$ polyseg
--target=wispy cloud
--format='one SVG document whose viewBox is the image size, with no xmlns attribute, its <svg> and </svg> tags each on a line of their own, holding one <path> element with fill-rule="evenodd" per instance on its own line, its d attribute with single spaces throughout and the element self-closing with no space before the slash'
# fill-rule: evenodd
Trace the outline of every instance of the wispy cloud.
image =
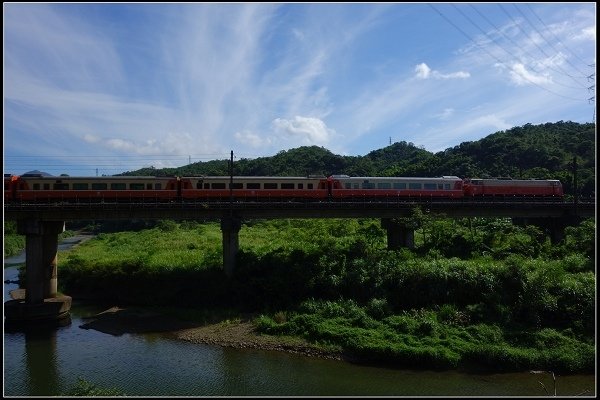
<svg viewBox="0 0 600 400">
<path fill-rule="evenodd" d="M 496 128 L 541 120 L 581 120 L 589 96 L 585 77 L 576 82 L 560 70 L 572 72 L 573 53 L 582 57 L 595 52 L 595 17 L 587 5 L 537 6 L 549 32 L 560 37 L 560 52 L 555 51 L 520 17 L 508 18 L 500 12 L 497 27 L 487 26 L 485 35 L 473 27 L 462 26 L 469 39 L 425 5 L 415 4 L 178 3 L 172 4 L 15 4 L 4 5 L 4 73 L 5 153 L 9 156 L 28 154 L 63 156 L 73 154 L 106 154 L 126 156 L 221 154 L 226 157 L 231 149 L 267 155 L 295 146 L 317 144 L 343 154 L 363 154 L 382 145 L 381 138 L 407 139 L 431 149 L 490 133 Z M 494 4 L 485 5 L 483 11 L 502 11 Z M 437 6 L 451 21 L 450 7 Z M 536 46 L 544 46 L 545 55 Z"/>
</svg>

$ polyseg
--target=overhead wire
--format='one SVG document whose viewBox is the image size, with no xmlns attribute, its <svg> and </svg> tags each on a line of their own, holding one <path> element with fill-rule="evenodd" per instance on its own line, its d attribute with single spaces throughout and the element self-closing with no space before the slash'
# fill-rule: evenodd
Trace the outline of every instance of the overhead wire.
<svg viewBox="0 0 600 400">
<path fill-rule="evenodd" d="M 500 28 L 498 27 L 483 14 L 475 7 L 471 4 L 468 5 L 487 22 L 498 32 L 502 35 L 508 40 L 517 48 L 524 51 L 527 55 L 533 59 L 535 58 L 526 50 L 521 49 L 521 46 L 517 43 Z M 466 18 L 477 27 L 480 31 L 491 39 L 499 47 L 507 53 L 510 57 L 516 57 L 521 64 L 526 65 L 527 63 L 523 61 L 520 57 L 513 53 L 507 50 L 487 34 L 486 32 L 473 22 L 465 15 L 461 11 L 457 9 Z M 553 80 L 553 84 L 567 88 L 572 89 L 582 89 L 582 87 L 576 87 L 562 84 Z M 541 71 L 532 65 L 529 65 L 533 71 L 537 73 L 541 73 Z"/>
<path fill-rule="evenodd" d="M 202 161 L 228 161 L 231 154 L 220 153 L 189 154 L 188 155 L 180 154 L 127 155 L 57 155 L 9 155 L 4 157 L 3 164 L 4 171 L 15 173 L 17 170 L 22 173 L 38 169 L 47 172 L 66 172 L 85 171 L 105 174 L 109 172 L 116 173 L 148 168 L 153 168 L 158 164 L 158 168 L 179 168 Z M 234 158 L 268 157 L 264 155 L 237 154 Z M 82 165 L 83 160 L 87 161 L 86 165 Z"/>
<path fill-rule="evenodd" d="M 485 52 L 500 63 L 502 65 L 509 69 L 512 69 L 496 56 L 490 52 L 484 47 L 482 46 L 461 29 L 430 3 L 427 4 L 456 29 L 463 34 L 466 38 L 474 43 Z M 520 76 L 527 81 L 543 90 L 560 97 L 571 100 L 578 101 L 586 101 L 580 98 L 579 99 L 562 95 L 540 85 L 529 79 L 525 76 Z"/>
<path fill-rule="evenodd" d="M 537 19 L 544 27 L 546 31 L 550 32 L 556 41 L 560 44 L 572 54 L 585 64 L 587 64 L 587 62 L 583 60 L 576 54 L 561 42 L 559 38 L 555 34 L 533 10 L 529 4 L 525 3 L 524 4 L 529 10 Z M 529 23 L 546 41 L 557 53 L 560 52 L 552 43 L 552 41 L 548 40 L 527 18 L 522 12 L 521 14 Z M 568 63 L 580 73 L 584 77 L 587 75 L 583 72 L 567 58 L 564 59 Z M 515 4 L 515 8 L 517 7 Z"/>
<path fill-rule="evenodd" d="M 525 32 L 518 22 L 505 10 L 502 4 L 497 4 L 503 11 L 513 22 L 518 29 L 520 29 L 527 37 L 527 32 Z M 577 79 L 565 71 L 557 65 L 558 70 L 550 66 L 548 68 L 560 73 L 564 74 L 572 79 L 578 84 L 580 84 Z M 552 56 L 548 55 L 544 49 L 538 45 L 537 41 L 531 40 L 531 41 L 540 51 L 543 55 L 549 59 L 552 59 Z M 515 6 L 516 10 L 522 15 L 523 15 L 521 11 Z M 528 20 L 525 18 L 526 22 Z"/>
</svg>

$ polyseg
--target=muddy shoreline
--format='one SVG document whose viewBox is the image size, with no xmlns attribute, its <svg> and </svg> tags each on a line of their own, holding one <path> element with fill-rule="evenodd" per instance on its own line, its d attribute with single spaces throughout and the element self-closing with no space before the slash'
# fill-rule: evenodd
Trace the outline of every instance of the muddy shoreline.
<svg viewBox="0 0 600 400">
<path fill-rule="evenodd" d="M 302 338 L 266 335 L 257 332 L 251 318 L 240 318 L 205 324 L 181 320 L 170 316 L 142 308 L 132 307 L 125 308 L 111 307 L 103 312 L 84 318 L 85 323 L 79 326 L 83 329 L 92 329 L 117 336 L 128 333 L 162 333 L 172 338 L 198 344 L 206 344 L 241 349 L 255 349 L 271 351 L 279 351 L 307 356 L 338 360 L 350 360 L 340 351 L 323 349 L 313 345 Z"/>
</svg>

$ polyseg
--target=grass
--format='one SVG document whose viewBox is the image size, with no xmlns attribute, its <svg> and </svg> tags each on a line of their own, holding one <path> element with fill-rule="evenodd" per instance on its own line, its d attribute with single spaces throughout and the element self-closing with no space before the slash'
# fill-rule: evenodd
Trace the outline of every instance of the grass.
<svg viewBox="0 0 600 400">
<path fill-rule="evenodd" d="M 62 255 L 59 274 L 66 293 L 93 294 L 113 301 L 175 306 L 172 312 L 183 319 L 206 322 L 237 320 L 242 310 L 263 313 L 255 322 L 261 332 L 286 337 L 299 337 L 318 346 L 340 348 L 363 359 L 412 367 L 451 368 L 473 364 L 490 369 L 509 370 L 541 369 L 570 372 L 589 371 L 594 365 L 595 274 L 589 270 L 588 256 L 557 247 L 547 256 L 532 256 L 527 247 L 499 258 L 517 227 L 505 227 L 507 239 L 495 231 L 493 254 L 465 259 L 443 256 L 444 249 L 431 248 L 432 234 L 422 256 L 417 250 L 385 251 L 385 236 L 377 220 L 296 220 L 250 221 L 239 232 L 240 252 L 236 274 L 229 280 L 222 271 L 222 234 L 218 223 L 177 223 L 169 221 L 144 231 L 103 234 Z M 439 228 L 460 231 L 460 225 L 445 223 Z M 526 239 L 526 231 L 519 231 L 519 240 Z"/>
</svg>

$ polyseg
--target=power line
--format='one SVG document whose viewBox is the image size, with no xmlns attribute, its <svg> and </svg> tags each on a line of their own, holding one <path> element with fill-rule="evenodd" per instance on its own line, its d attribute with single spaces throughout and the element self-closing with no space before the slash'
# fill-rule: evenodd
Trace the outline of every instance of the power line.
<svg viewBox="0 0 600 400">
<path fill-rule="evenodd" d="M 18 155 L 5 155 L 3 159 L 10 158 L 82 158 L 86 159 L 91 158 L 107 158 L 130 159 L 141 159 L 158 158 L 162 159 L 169 158 L 182 158 L 186 159 L 189 157 L 196 159 L 208 159 L 211 157 L 222 156 L 227 153 L 219 153 L 217 154 L 198 154 L 194 155 L 184 154 L 177 155 L 171 154 L 166 154 L 162 155 L 158 154 L 150 155 L 113 155 L 115 154 L 100 155 L 96 154 L 92 155 L 58 155 L 60 154 L 52 155 L 28 155 L 24 156 Z"/>
<path fill-rule="evenodd" d="M 571 54 L 575 55 L 578 59 L 584 63 L 586 63 L 586 61 L 582 59 L 574 52 L 561 42 L 560 40 L 554 33 L 551 29 L 549 29 L 543 21 L 534 11 L 529 5 L 529 4 L 525 3 L 525 5 L 531 12 L 542 24 L 546 29 L 548 31 L 553 35 L 557 42 L 567 49 Z"/>
<path fill-rule="evenodd" d="M 503 11 L 513 22 L 525 35 L 527 38 L 527 33 L 522 29 L 520 25 L 504 8 L 502 4 L 498 4 Z M 555 71 L 563 74 L 569 77 L 574 80 L 577 84 L 582 85 L 576 80 L 577 79 L 563 70 L 558 65 L 559 71 L 549 66 L 547 67 Z M 534 40 L 530 41 L 539 49 L 541 53 L 549 59 L 552 59 L 552 57 L 546 53 L 544 49 L 539 46 Z M 517 11 L 522 15 L 524 14 L 514 5 Z M 527 19 L 527 18 L 524 19 L 531 25 Z M 534 26 L 533 28 L 537 30 Z"/>
<path fill-rule="evenodd" d="M 535 59 L 527 50 L 523 50 L 519 44 L 514 41 L 511 37 L 507 35 L 483 14 L 475 7 L 471 4 L 469 4 L 470 7 L 491 25 L 495 30 L 501 34 L 513 44 L 517 48 L 522 50 L 533 59 Z M 517 56 L 511 52 L 507 50 L 492 38 L 490 38 L 494 43 L 503 50 L 511 57 L 517 57 L 517 59 L 521 64 L 525 65 L 526 63 Z M 577 87 L 565 85 L 561 83 L 553 81 L 554 84 L 567 88 L 574 89 L 580 89 L 583 87 Z M 457 9 L 464 16 L 481 31 L 485 35 L 489 37 L 489 35 L 483 30 L 473 22 L 465 15 L 461 11 Z M 531 65 L 532 70 L 537 73 L 541 73 L 541 71 L 536 69 L 535 67 Z"/>
<path fill-rule="evenodd" d="M 501 64 L 507 68 L 512 69 L 501 60 L 486 49 L 478 43 L 446 17 L 430 3 L 427 4 L 432 8 L 449 23 L 471 41 L 474 43 L 489 55 L 496 60 Z M 566 99 L 578 101 L 583 101 L 583 99 L 578 99 L 562 95 L 546 88 L 537 84 L 526 77 L 527 76 L 520 75 L 523 79 L 540 88 L 550 93 Z"/>
</svg>

